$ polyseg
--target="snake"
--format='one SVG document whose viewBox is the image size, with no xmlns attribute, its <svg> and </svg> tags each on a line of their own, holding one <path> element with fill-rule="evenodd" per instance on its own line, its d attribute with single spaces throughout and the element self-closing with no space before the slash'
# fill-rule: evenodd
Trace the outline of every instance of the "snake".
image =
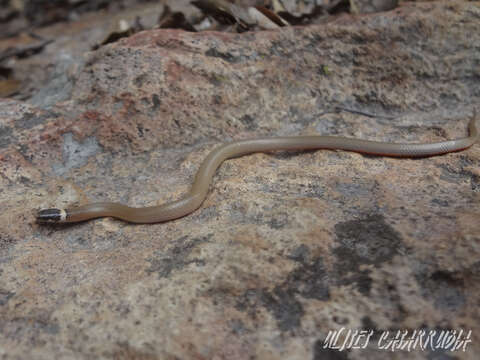
<svg viewBox="0 0 480 360">
<path fill-rule="evenodd" d="M 425 143 L 391 143 L 328 135 L 296 136 L 261 138 L 234 141 L 221 144 L 209 153 L 199 167 L 189 193 L 181 199 L 156 206 L 140 207 L 131 207 L 120 203 L 108 202 L 89 203 L 84 205 L 64 209 L 52 208 L 39 210 L 36 215 L 36 223 L 43 224 L 75 223 L 97 218 L 108 217 L 116 218 L 131 223 L 160 223 L 180 218 L 193 212 L 200 207 L 207 195 L 211 181 L 217 169 L 225 160 L 259 152 L 286 151 L 300 151 L 326 149 L 347 151 L 377 156 L 415 158 L 429 157 L 467 149 L 477 141 L 479 135 L 476 125 L 476 116 L 475 112 L 468 126 L 469 133 L 467 137 L 439 142 Z"/>
</svg>

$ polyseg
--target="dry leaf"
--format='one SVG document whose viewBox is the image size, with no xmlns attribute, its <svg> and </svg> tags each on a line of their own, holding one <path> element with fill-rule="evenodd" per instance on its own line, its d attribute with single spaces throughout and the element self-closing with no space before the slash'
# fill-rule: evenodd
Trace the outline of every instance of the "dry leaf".
<svg viewBox="0 0 480 360">
<path fill-rule="evenodd" d="M 93 46 L 94 50 L 99 48 L 101 46 L 118 41 L 120 39 L 131 35 L 144 29 L 140 21 L 140 18 L 137 16 L 133 22 L 130 22 L 125 19 L 121 19 L 115 24 L 113 28 L 104 39 L 100 44 Z"/>
<path fill-rule="evenodd" d="M 222 24 L 229 25 L 236 23 L 239 27 L 238 31 L 245 31 L 257 26 L 264 29 L 274 29 L 287 24 L 275 14 L 266 9 L 263 11 L 254 7 L 245 7 L 233 4 L 224 0 L 199 0 L 197 1 L 193 1 L 192 4 L 202 10 L 205 14 L 209 15 Z"/>
<path fill-rule="evenodd" d="M 248 10 L 248 14 L 252 25 L 254 24 L 258 26 L 263 29 L 277 29 L 279 26 L 271 20 L 255 7 L 249 7 Z"/>
<path fill-rule="evenodd" d="M 0 67 L 0 98 L 5 98 L 13 95 L 19 92 L 21 87 L 21 82 L 13 76 L 13 72 L 11 69 Z"/>
<path fill-rule="evenodd" d="M 254 7 L 270 20 L 277 25 L 281 27 L 282 26 L 289 26 L 290 24 L 284 19 L 279 16 L 273 12 L 262 6 L 256 6 Z"/>
<path fill-rule="evenodd" d="M 193 25 L 189 23 L 182 12 L 172 12 L 169 6 L 166 5 L 163 12 L 160 17 L 158 21 L 158 28 L 164 29 L 168 28 L 173 29 L 182 29 L 187 31 L 196 32 L 196 30 Z"/>
</svg>

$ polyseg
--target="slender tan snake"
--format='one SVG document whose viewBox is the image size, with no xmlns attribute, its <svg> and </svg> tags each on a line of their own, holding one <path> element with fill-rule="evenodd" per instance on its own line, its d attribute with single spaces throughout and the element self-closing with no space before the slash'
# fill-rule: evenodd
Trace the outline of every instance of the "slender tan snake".
<svg viewBox="0 0 480 360">
<path fill-rule="evenodd" d="M 199 208 L 206 196 L 213 176 L 219 166 L 227 159 L 252 153 L 282 150 L 304 150 L 327 149 L 342 150 L 381 156 L 396 157 L 425 157 L 463 150 L 473 145 L 478 137 L 474 114 L 469 124 L 469 136 L 464 138 L 433 143 L 415 144 L 390 143 L 331 136 L 301 136 L 262 138 L 249 140 L 243 140 L 225 143 L 210 152 L 199 168 L 190 191 L 185 198 L 158 206 L 135 208 L 118 203 L 105 202 L 101 203 L 93 203 L 67 209 L 45 209 L 38 211 L 36 218 L 38 223 L 67 223 L 78 222 L 101 217 L 112 217 L 133 223 L 154 223 L 163 222 L 182 217 Z"/>
</svg>

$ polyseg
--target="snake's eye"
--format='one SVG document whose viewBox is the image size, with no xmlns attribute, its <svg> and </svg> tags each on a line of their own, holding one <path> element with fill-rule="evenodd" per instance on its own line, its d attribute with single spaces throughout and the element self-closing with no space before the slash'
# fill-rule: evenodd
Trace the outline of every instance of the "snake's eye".
<svg viewBox="0 0 480 360">
<path fill-rule="evenodd" d="M 62 216 L 63 211 L 59 209 L 53 208 L 49 209 L 43 209 L 38 211 L 36 215 L 36 222 L 39 223 L 43 224 L 48 223 L 58 223 L 64 220 Z"/>
</svg>

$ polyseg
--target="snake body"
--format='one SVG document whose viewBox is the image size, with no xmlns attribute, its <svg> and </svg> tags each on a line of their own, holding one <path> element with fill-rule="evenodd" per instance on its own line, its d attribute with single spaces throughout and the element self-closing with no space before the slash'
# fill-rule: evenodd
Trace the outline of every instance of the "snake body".
<svg viewBox="0 0 480 360">
<path fill-rule="evenodd" d="M 112 217 L 133 223 L 155 223 L 168 221 L 185 216 L 200 207 L 206 196 L 213 176 L 219 166 L 227 159 L 253 153 L 283 150 L 305 150 L 328 149 L 349 151 L 373 155 L 393 157 L 426 157 L 464 150 L 476 142 L 478 135 L 474 116 L 469 124 L 469 137 L 433 143 L 413 144 L 380 142 L 333 136 L 300 136 L 261 138 L 249 140 L 243 140 L 225 143 L 210 152 L 201 165 L 196 175 L 190 192 L 182 199 L 157 206 L 136 208 L 117 203 L 108 202 L 92 203 L 81 206 L 64 209 L 45 209 L 38 211 L 36 218 L 38 223 L 67 223 L 78 222 L 101 217 Z"/>
</svg>

